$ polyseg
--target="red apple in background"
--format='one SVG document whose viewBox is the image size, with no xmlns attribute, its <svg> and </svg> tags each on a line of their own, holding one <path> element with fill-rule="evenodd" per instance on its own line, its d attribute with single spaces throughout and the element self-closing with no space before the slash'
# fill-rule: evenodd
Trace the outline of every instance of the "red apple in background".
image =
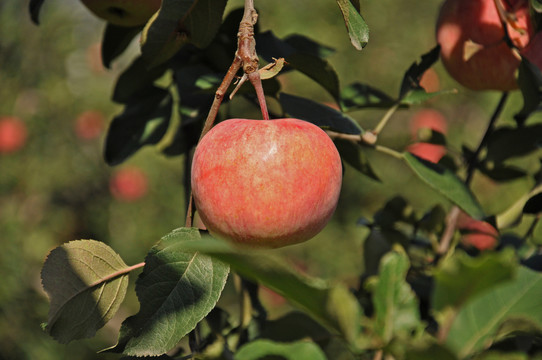
<svg viewBox="0 0 542 360">
<path fill-rule="evenodd" d="M 81 0 L 84 5 L 93 13 L 100 18 L 101 18 L 114 25 L 129 27 L 143 25 L 149 20 L 154 13 L 158 11 L 161 5 L 161 0 Z"/>
<path fill-rule="evenodd" d="M 335 145 L 324 131 L 311 123 L 295 119 L 257 120 L 231 119 L 218 124 L 205 135 L 197 147 L 193 159 L 191 184 L 196 208 L 203 222 L 212 234 L 235 243 L 274 248 L 306 241 L 316 235 L 328 222 L 336 208 L 342 181 L 342 169 L 341 160 Z"/>
<path fill-rule="evenodd" d="M 446 0 L 443 4 L 438 17 L 436 33 L 437 41 L 441 47 L 441 59 L 446 69 L 453 78 L 465 87 L 475 90 L 492 90 L 509 91 L 517 88 L 515 73 L 520 61 L 505 42 L 505 35 L 494 0 Z M 512 26 L 508 24 L 508 32 L 512 41 L 521 50 L 525 48 L 535 33 L 529 15 L 529 4 L 527 0 L 519 0 L 513 1 L 513 7 L 510 1 L 502 0 L 506 10 L 512 13 L 517 19 Z M 536 64 L 541 67 L 542 61 Z"/>
<path fill-rule="evenodd" d="M 23 147 L 26 142 L 27 136 L 27 129 L 25 124 L 22 120 L 17 117 L 11 116 L 0 117 L 0 154 L 6 154 L 15 152 L 19 150 Z"/>
<path fill-rule="evenodd" d="M 146 173 L 136 167 L 125 167 L 115 172 L 110 180 L 110 192 L 115 198 L 121 201 L 130 202 L 138 200 L 146 194 L 148 190 L 148 182 Z"/>
<path fill-rule="evenodd" d="M 438 163 L 447 152 L 446 147 L 442 145 L 422 142 L 418 142 L 412 144 L 407 147 L 406 151 L 410 152 L 410 153 L 430 162 L 434 163 Z"/>
<path fill-rule="evenodd" d="M 498 244 L 499 233 L 495 227 L 489 223 L 484 221 L 474 219 L 464 213 L 461 213 L 458 218 L 456 225 L 461 233 L 461 241 L 464 245 L 474 247 L 481 251 L 494 248 Z"/>
<path fill-rule="evenodd" d="M 104 128 L 105 124 L 105 120 L 104 116 L 101 112 L 93 110 L 89 110 L 82 113 L 76 118 L 75 125 L 75 132 L 78 137 L 83 140 L 91 140 L 95 139 L 100 136 Z"/>
<path fill-rule="evenodd" d="M 447 121 L 443 114 L 437 110 L 428 108 L 426 109 L 422 109 L 416 112 L 412 117 L 410 121 L 410 127 L 412 138 L 418 140 L 423 140 L 425 139 L 420 139 L 420 135 L 423 130 L 427 129 L 441 133 L 445 135 L 448 129 Z"/>
<path fill-rule="evenodd" d="M 406 150 L 407 151 L 423 159 L 434 163 L 438 163 L 442 157 L 446 155 L 447 151 L 446 147 L 441 144 L 436 144 L 425 142 L 430 139 L 433 130 L 444 135 L 447 133 L 447 122 L 445 117 L 438 110 L 432 109 L 423 109 L 416 112 L 411 119 L 410 124 L 410 129 L 412 137 L 416 142 L 408 146 Z"/>
<path fill-rule="evenodd" d="M 431 93 L 436 92 L 440 90 L 440 81 L 439 77 L 437 73 L 433 68 L 428 68 L 423 74 L 420 80 L 420 85 L 424 88 L 427 93 Z"/>
</svg>

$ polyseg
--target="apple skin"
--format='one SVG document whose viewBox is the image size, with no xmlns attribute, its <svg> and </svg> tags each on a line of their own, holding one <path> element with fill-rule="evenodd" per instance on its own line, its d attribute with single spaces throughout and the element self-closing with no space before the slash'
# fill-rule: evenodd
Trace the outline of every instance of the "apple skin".
<svg viewBox="0 0 542 360">
<path fill-rule="evenodd" d="M 429 129 L 440 133 L 446 135 L 448 128 L 447 121 L 443 114 L 437 110 L 428 108 L 426 109 L 422 109 L 416 112 L 412 117 L 410 121 L 410 128 L 411 134 L 413 139 L 423 140 L 419 138 L 421 130 L 425 129 Z"/>
<path fill-rule="evenodd" d="M 21 149 L 25 145 L 27 137 L 27 129 L 25 124 L 22 120 L 17 117 L 13 116 L 5 116 L 0 118 L 0 154 L 10 154 L 15 152 Z"/>
<path fill-rule="evenodd" d="M 93 13 L 98 17 L 101 18 L 114 25 L 127 27 L 143 25 L 147 22 L 156 11 L 158 11 L 161 5 L 161 0 L 81 0 L 82 3 Z"/>
<path fill-rule="evenodd" d="M 498 243 L 499 233 L 495 227 L 489 223 L 484 221 L 474 219 L 464 213 L 461 213 L 458 218 L 456 225 L 461 233 L 461 241 L 464 245 L 476 248 L 481 251 L 487 250 L 496 247 Z"/>
<path fill-rule="evenodd" d="M 125 202 L 133 202 L 143 197 L 148 192 L 148 181 L 146 173 L 137 167 L 127 167 L 121 169 L 114 173 L 110 180 L 110 191 L 115 199 Z"/>
<path fill-rule="evenodd" d="M 288 118 L 269 120 L 231 119 L 219 123 L 206 134 L 196 148 L 193 159 L 191 181 L 195 206 L 204 224 L 214 236 L 236 243 L 257 247 L 275 248 L 302 242 L 310 239 L 323 229 L 333 214 L 337 205 L 342 181 L 342 166 L 339 154 L 334 144 L 325 132 L 317 126 L 302 120 Z"/>
<path fill-rule="evenodd" d="M 517 89 L 518 85 L 515 78 L 515 72 L 519 64 L 519 59 L 514 56 L 511 50 L 504 40 L 505 36 L 494 0 L 446 0 L 442 5 L 437 22 L 436 38 L 441 47 L 441 59 L 444 66 L 452 78 L 467 88 L 474 90 L 492 90 L 507 91 Z M 525 48 L 533 35 L 534 30 L 529 17 L 528 1 L 524 0 L 514 1 L 514 14 L 517 18 L 516 26 L 524 30 L 524 34 L 507 25 L 511 39 L 520 50 Z M 483 46 L 470 57 L 466 60 L 465 46 L 470 41 Z M 512 10 L 510 4 L 503 2 L 510 12 Z"/>
<path fill-rule="evenodd" d="M 446 155 L 447 151 L 446 147 L 443 145 L 429 143 L 423 142 L 417 142 L 408 146 L 406 150 L 412 154 L 417 156 L 425 160 L 433 163 L 437 163 Z"/>
<path fill-rule="evenodd" d="M 83 111 L 76 119 L 75 124 L 75 132 L 78 138 L 89 141 L 98 138 L 102 133 L 104 129 L 105 125 L 105 120 L 104 116 L 101 112 L 93 110 Z"/>
</svg>

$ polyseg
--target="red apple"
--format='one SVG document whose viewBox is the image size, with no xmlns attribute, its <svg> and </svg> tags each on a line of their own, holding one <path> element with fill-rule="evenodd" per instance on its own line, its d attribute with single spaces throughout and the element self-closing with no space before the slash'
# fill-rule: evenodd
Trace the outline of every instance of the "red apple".
<svg viewBox="0 0 542 360">
<path fill-rule="evenodd" d="M 161 0 L 81 0 L 84 5 L 93 13 L 100 18 L 104 19 L 109 23 L 120 26 L 137 26 L 145 24 L 151 17 L 154 13 L 158 11 L 161 5 Z"/>
<path fill-rule="evenodd" d="M 110 191 L 115 198 L 121 201 L 130 202 L 138 200 L 146 194 L 148 190 L 148 182 L 146 174 L 140 169 L 136 167 L 127 167 L 119 170 L 114 174 L 110 180 Z"/>
<path fill-rule="evenodd" d="M 306 241 L 316 235 L 328 222 L 336 208 L 342 181 L 342 167 L 340 157 L 332 141 L 322 129 L 308 122 L 295 119 L 257 120 L 231 119 L 218 124 L 205 135 L 197 147 L 193 159 L 191 184 L 196 208 L 203 222 L 213 235 L 236 243 L 274 248 Z"/>
<path fill-rule="evenodd" d="M 410 153 L 430 162 L 434 163 L 438 163 L 441 159 L 447 153 L 446 147 L 443 145 L 429 143 L 423 142 L 419 142 L 411 144 L 407 147 L 406 151 L 410 152 Z"/>
<path fill-rule="evenodd" d="M 464 245 L 474 247 L 481 251 L 493 248 L 497 245 L 498 241 L 499 233 L 495 227 L 489 223 L 484 221 L 474 219 L 462 212 L 459 216 L 456 224 L 461 233 L 461 241 Z"/>
<path fill-rule="evenodd" d="M 22 120 L 17 117 L 11 116 L 0 117 L 0 154 L 6 154 L 15 152 L 19 150 L 23 147 L 26 142 L 27 136 L 27 129 L 25 124 Z"/>
<path fill-rule="evenodd" d="M 419 138 L 420 131 L 426 129 L 432 130 L 443 134 L 447 134 L 447 123 L 446 119 L 443 114 L 436 110 L 432 109 L 423 109 L 416 112 L 412 117 L 410 121 L 410 127 L 412 138 L 418 140 L 425 140 Z"/>
<path fill-rule="evenodd" d="M 436 92 L 440 90 L 440 80 L 438 75 L 434 69 L 433 68 L 429 68 L 429 69 L 425 71 L 420 80 L 420 85 L 424 88 L 427 93 L 431 93 Z"/>
<path fill-rule="evenodd" d="M 514 74 L 520 62 L 505 41 L 505 34 L 494 0 L 445 0 L 438 16 L 436 33 L 437 41 L 441 47 L 441 59 L 446 69 L 453 78 L 465 87 L 475 90 L 495 90 L 506 91 L 518 88 Z M 527 0 L 516 0 L 514 1 L 503 1 L 503 6 L 516 17 L 514 24 L 507 24 L 509 34 L 511 39 L 520 50 L 525 48 L 535 33 L 529 15 L 529 5 Z M 542 67 L 542 62 L 536 64 Z"/>
<path fill-rule="evenodd" d="M 76 118 L 75 125 L 75 132 L 78 137 L 83 140 L 92 140 L 100 136 L 104 128 L 105 120 L 103 114 L 98 111 L 90 110 L 82 113 Z"/>
</svg>

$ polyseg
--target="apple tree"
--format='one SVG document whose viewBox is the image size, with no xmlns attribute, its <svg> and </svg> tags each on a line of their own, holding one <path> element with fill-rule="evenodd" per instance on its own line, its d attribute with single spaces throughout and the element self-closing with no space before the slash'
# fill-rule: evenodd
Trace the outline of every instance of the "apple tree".
<svg viewBox="0 0 542 360">
<path fill-rule="evenodd" d="M 542 2 L 538 0 L 445 0 L 436 19 L 436 38 L 432 48 L 419 49 L 419 58 L 406 61 L 397 93 L 392 94 L 356 78 L 342 88 L 328 58 L 335 50 L 306 34 L 277 35 L 273 30 L 261 31 L 257 22 L 267 14 L 257 11 L 258 2 L 246 0 L 243 7 L 227 11 L 227 0 L 82 0 L 83 4 L 106 23 L 101 46 L 103 65 L 108 69 L 137 38 L 141 50 L 116 80 L 111 100 L 123 108 L 110 122 L 104 147 L 104 161 L 111 166 L 119 165 L 143 149 L 168 139 L 168 145 L 160 149 L 165 156 L 183 156 L 186 218 L 148 250 L 147 256 L 136 265 L 127 265 L 117 252 L 99 239 L 71 241 L 50 251 L 41 271 L 42 284 L 50 299 L 50 313 L 43 329 L 61 343 L 91 337 L 115 315 L 129 289 L 129 275 L 138 272 L 135 290 L 141 309 L 123 321 L 116 344 L 102 352 L 123 354 L 128 359 L 155 355 L 161 359 L 218 358 L 243 360 L 275 357 L 289 359 L 519 359 L 542 357 L 542 271 L 540 219 L 542 208 L 540 162 L 541 123 L 536 114 L 542 107 Z M 420 179 L 420 191 L 433 193 L 431 207 L 415 210 L 404 196 L 391 196 L 380 203 L 366 204 L 372 213 L 358 217 L 357 225 L 366 234 L 360 245 L 364 269 L 350 282 L 328 281 L 289 266 L 274 248 L 310 240 L 343 205 L 338 196 L 343 174 L 357 172 L 357 181 L 387 183 L 408 173 Z M 456 96 L 463 91 L 498 91 L 502 94 L 477 134 L 477 145 L 462 144 L 454 152 L 447 124 L 438 111 L 426 109 L 412 125 L 412 143 L 401 148 L 390 146 L 384 141 L 402 111 Z M 344 22 L 343 32 L 362 58 L 370 45 L 369 28 L 372 19 L 363 16 L 363 0 L 336 0 L 336 14 Z M 473 183 L 476 176 L 496 186 L 524 178 L 531 187 L 512 201 L 501 201 L 499 208 L 486 206 L 485 191 Z M 334 103 L 322 103 L 287 85 L 283 74 L 299 73 L 312 80 Z M 287 302 L 296 309 L 271 318 L 261 298 L 263 288 Z M 457 89 L 441 89 L 429 80 L 440 62 L 457 85 Z M 236 303 L 223 306 L 221 302 L 227 280 L 234 284 Z M 37 25 L 44 0 L 30 0 L 28 12 Z M 377 109 L 384 113 L 377 121 L 365 122 L 352 114 L 374 114 Z M 522 107 L 508 110 L 511 94 L 520 94 Z M 374 159 L 384 159 L 389 165 L 383 177 Z M 295 2 L 284 2 L 275 6 L 295 8 Z M 234 103 L 242 98 L 242 110 Z"/>
</svg>

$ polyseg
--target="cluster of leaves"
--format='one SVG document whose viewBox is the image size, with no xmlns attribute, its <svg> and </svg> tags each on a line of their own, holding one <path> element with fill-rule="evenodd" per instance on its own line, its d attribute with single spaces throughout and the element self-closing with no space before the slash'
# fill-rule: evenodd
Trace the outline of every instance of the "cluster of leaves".
<svg viewBox="0 0 542 360">
<path fill-rule="evenodd" d="M 438 205 L 419 217 L 402 198 L 393 198 L 372 218 L 359 221 L 370 230 L 364 242 L 365 270 L 356 289 L 299 275 L 269 253 L 238 249 L 204 235 L 195 228 L 180 228 L 163 237 L 149 252 L 135 286 L 141 310 L 123 322 L 117 345 L 104 351 L 122 353 L 130 357 L 159 356 L 165 359 L 182 357 L 186 338 L 191 351 L 208 358 L 256 359 L 272 355 L 290 359 L 375 358 L 385 353 L 396 359 L 444 359 L 524 357 L 541 352 L 539 332 L 542 327 L 542 311 L 537 304 L 542 291 L 538 247 L 530 233 L 523 237 L 502 236 L 498 249 L 484 253 L 455 245 L 443 258 L 436 248 L 446 226 L 446 207 L 453 204 L 475 219 L 488 218 L 475 196 L 459 173 L 477 171 L 494 180 L 503 182 L 523 177 L 539 177 L 510 163 L 516 157 L 535 154 L 542 130 L 539 124 L 527 124 L 527 117 L 541 106 L 542 74 L 524 59 L 519 71 L 519 81 L 524 97 L 524 108 L 516 115 L 517 127 L 501 126 L 488 133 L 479 149 L 464 148 L 463 159 L 448 158 L 435 165 L 407 153 L 388 150 L 429 186 L 440 192 L 449 203 Z M 237 33 L 243 10 L 235 10 L 224 17 L 225 0 L 210 2 L 164 0 L 160 10 L 145 27 L 125 28 L 108 25 L 104 34 L 102 54 L 107 67 L 125 50 L 133 38 L 142 32 L 141 54 L 117 79 L 112 100 L 125 106 L 123 112 L 113 119 L 106 140 L 105 161 L 112 165 L 123 162 L 144 146 L 162 142 L 167 133 L 173 134 L 163 153 L 170 156 L 189 155 L 195 144 L 217 88 L 235 56 Z M 359 141 L 351 141 L 352 137 L 338 137 L 334 140 L 344 161 L 363 174 L 378 181 L 367 153 L 378 149 L 361 141 L 366 131 L 346 113 L 370 108 L 404 108 L 448 92 L 428 93 L 420 86 L 420 78 L 438 59 L 438 45 L 406 70 L 397 97 L 358 81 L 341 89 L 336 72 L 326 59 L 334 50 L 300 34 L 280 39 L 271 32 L 254 29 L 258 53 L 266 63 L 282 57 L 287 63 L 282 72 L 297 71 L 311 78 L 335 99 L 340 111 L 295 94 L 283 93 L 277 76 L 264 81 L 266 95 L 277 100 L 283 112 L 272 117 L 291 116 L 309 121 L 338 134 L 359 136 Z M 53 250 L 44 264 L 42 275 L 44 287 L 51 298 L 50 316 L 45 328 L 60 343 L 91 336 L 111 318 L 126 293 L 128 273 L 139 266 L 127 267 L 114 251 L 98 241 L 74 241 Z M 359 1 L 337 0 L 353 46 L 361 50 L 368 40 L 368 29 L 359 12 Z M 513 224 L 524 214 L 535 215 L 536 222 L 542 209 L 539 186 L 495 219 L 500 231 Z M 300 310 L 269 321 L 256 295 L 257 282 L 280 294 Z M 231 271 L 243 278 L 240 293 L 246 308 L 238 320 L 226 310 L 216 306 Z M 256 105 L 254 90 L 245 85 L 237 93 Z M 36 20 L 42 1 L 31 1 L 31 13 Z M 444 137 L 435 135 L 439 142 L 445 142 Z"/>
</svg>

